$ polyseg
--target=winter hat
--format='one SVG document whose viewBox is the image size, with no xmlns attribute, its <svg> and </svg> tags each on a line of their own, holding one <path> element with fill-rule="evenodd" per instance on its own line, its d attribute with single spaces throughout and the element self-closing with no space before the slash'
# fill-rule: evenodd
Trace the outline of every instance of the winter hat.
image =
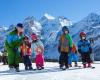
<svg viewBox="0 0 100 80">
<path fill-rule="evenodd" d="M 85 36 L 86 36 L 86 33 L 85 32 L 81 32 L 80 35 L 80 37 Z"/>
<path fill-rule="evenodd" d="M 34 32 L 31 36 L 32 40 L 37 40 L 38 38 L 36 34 Z"/>
<path fill-rule="evenodd" d="M 68 31 L 69 34 L 69 30 L 67 26 L 63 26 L 62 30 L 63 32 Z"/>
<path fill-rule="evenodd" d="M 22 23 L 18 23 L 17 26 L 18 27 L 23 28 L 24 27 Z"/>
</svg>

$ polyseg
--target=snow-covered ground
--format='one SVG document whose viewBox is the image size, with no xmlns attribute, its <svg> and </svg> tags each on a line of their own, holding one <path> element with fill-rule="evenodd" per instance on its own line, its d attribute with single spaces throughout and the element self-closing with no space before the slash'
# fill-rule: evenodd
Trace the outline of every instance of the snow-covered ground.
<svg viewBox="0 0 100 80">
<path fill-rule="evenodd" d="M 39 70 L 33 71 L 26 71 L 24 70 L 24 66 L 25 65 L 21 64 L 20 65 L 21 72 L 18 73 L 14 72 L 8 72 L 8 66 L 2 66 L 4 65 L 0 64 L 0 80 L 100 80 L 100 62 L 96 62 L 96 63 L 92 65 L 96 67 L 95 69 L 86 68 L 88 69 L 77 68 L 73 68 L 75 67 L 68 69 L 70 70 L 67 70 L 63 71 L 59 70 L 58 65 L 59 67 L 58 63 L 52 63 L 48 62 L 46 63 L 45 64 L 45 69 L 40 71 Z M 36 65 L 34 63 L 33 66 L 35 68 L 34 66 Z M 79 65 L 81 65 L 80 62 Z"/>
</svg>

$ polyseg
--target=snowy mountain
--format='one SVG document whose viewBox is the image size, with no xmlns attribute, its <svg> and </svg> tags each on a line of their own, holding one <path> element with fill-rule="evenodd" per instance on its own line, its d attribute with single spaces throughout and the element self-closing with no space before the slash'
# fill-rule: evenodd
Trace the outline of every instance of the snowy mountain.
<svg viewBox="0 0 100 80">
<path fill-rule="evenodd" d="M 31 17 L 24 18 L 26 19 L 23 21 L 23 23 L 25 31 L 24 33 L 28 36 L 30 37 L 33 32 L 37 34 L 39 36 L 40 36 L 42 28 L 41 24 L 37 21 L 36 20 L 33 16 Z M 10 32 L 15 29 L 16 25 L 10 25 L 10 26 L 6 28 L 4 27 L 0 27 L 0 51 L 3 50 L 4 46 L 4 43 L 5 39 L 9 32 Z"/>
<path fill-rule="evenodd" d="M 23 21 L 23 23 L 26 36 L 27 35 L 30 37 L 33 32 L 37 34 L 39 37 L 41 34 L 42 26 L 41 25 L 33 16 L 31 17 L 24 18 L 26 19 Z"/>
<path fill-rule="evenodd" d="M 0 51 L 3 50 L 4 46 L 4 41 L 8 33 L 12 30 L 11 25 L 9 28 L 4 26 L 3 26 L 1 27 L 0 28 Z"/>
<path fill-rule="evenodd" d="M 100 15 L 97 15 L 96 13 L 92 13 L 90 14 L 86 17 L 80 21 L 76 23 L 71 26 L 70 31 L 74 41 L 75 42 L 77 43 L 79 39 L 79 34 L 82 30 L 83 31 L 87 33 L 87 38 L 89 39 L 90 38 L 94 38 L 94 42 L 95 42 L 93 46 L 95 55 L 95 59 L 98 60 L 100 60 L 100 51 L 99 53 L 100 49 L 100 43 L 99 45 L 100 39 Z"/>
<path fill-rule="evenodd" d="M 96 60 L 100 60 L 100 51 L 99 53 L 100 47 L 99 43 L 100 41 L 100 15 L 98 15 L 94 13 L 89 14 L 89 15 L 80 21 L 72 25 L 72 22 L 68 19 L 66 17 L 62 16 L 55 17 L 47 13 L 45 13 L 38 22 L 33 16 L 31 17 L 29 17 L 25 18 L 25 19 L 22 23 L 24 24 L 25 28 L 25 34 L 29 36 L 30 38 L 30 36 L 33 32 L 37 34 L 42 40 L 44 44 L 45 48 L 45 54 L 44 54 L 46 59 L 58 59 L 59 55 L 58 50 L 57 52 L 57 47 L 59 35 L 61 35 L 62 31 L 61 33 L 62 26 L 68 26 L 70 30 L 70 34 L 72 35 L 74 42 L 76 42 L 76 45 L 79 39 L 79 34 L 81 31 L 85 31 L 87 34 L 88 40 L 91 37 L 93 37 L 95 41 L 95 44 L 93 46 L 95 54 L 95 58 Z M 8 29 L 4 27 L 0 27 L 0 50 L 3 49 L 4 45 L 4 41 L 8 33 L 14 29 L 15 27 L 15 25 L 11 25 Z"/>
</svg>

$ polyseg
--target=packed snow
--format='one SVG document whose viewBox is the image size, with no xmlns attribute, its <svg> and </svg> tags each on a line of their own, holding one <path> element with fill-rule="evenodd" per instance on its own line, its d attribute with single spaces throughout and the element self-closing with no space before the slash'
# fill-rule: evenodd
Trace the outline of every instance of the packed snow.
<svg viewBox="0 0 100 80">
<path fill-rule="evenodd" d="M 58 63 L 48 62 L 46 62 L 45 65 L 45 69 L 43 70 L 30 71 L 26 71 L 24 70 L 24 66 L 21 62 L 20 67 L 21 72 L 10 72 L 9 73 L 8 68 L 7 64 L 6 66 L 2 65 L 2 63 L 0 63 L 0 80 L 100 80 L 100 62 L 94 62 L 96 63 L 92 65 L 96 67 L 95 69 L 85 68 L 87 69 L 79 68 L 74 68 L 76 67 L 68 68 L 70 69 L 64 71 L 60 70 L 58 66 L 59 66 Z M 34 66 L 36 65 L 34 63 L 33 66 L 35 68 Z M 81 65 L 80 62 L 79 65 Z"/>
</svg>

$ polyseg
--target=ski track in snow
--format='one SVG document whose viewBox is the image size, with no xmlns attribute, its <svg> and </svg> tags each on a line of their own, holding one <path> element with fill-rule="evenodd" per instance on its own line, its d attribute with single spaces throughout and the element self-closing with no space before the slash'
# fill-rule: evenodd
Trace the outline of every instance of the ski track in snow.
<svg viewBox="0 0 100 80">
<path fill-rule="evenodd" d="M 100 80 L 100 62 L 96 62 L 96 63 L 92 65 L 96 67 L 95 69 L 86 68 L 86 69 L 81 68 L 77 68 L 73 67 L 69 69 L 64 71 L 60 70 L 58 66 L 59 66 L 58 63 L 56 63 L 46 62 L 45 65 L 45 69 L 40 71 L 41 70 L 31 71 L 25 71 L 24 69 L 24 65 L 22 64 L 20 64 L 20 68 L 21 72 L 17 73 L 19 72 L 10 72 L 8 71 L 8 67 L 7 65 L 5 66 L 1 64 L 0 65 L 0 80 Z M 35 68 L 35 64 L 33 64 L 34 69 Z M 81 65 L 80 62 L 79 65 Z"/>
</svg>

